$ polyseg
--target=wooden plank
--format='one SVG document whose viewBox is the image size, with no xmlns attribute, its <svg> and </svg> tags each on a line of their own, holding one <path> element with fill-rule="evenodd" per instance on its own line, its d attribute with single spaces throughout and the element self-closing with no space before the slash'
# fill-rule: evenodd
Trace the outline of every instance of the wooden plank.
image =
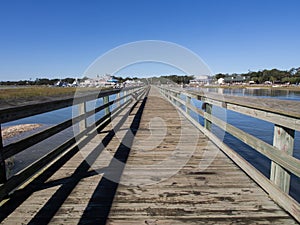
<svg viewBox="0 0 300 225">
<path fill-rule="evenodd" d="M 204 128 L 196 121 L 188 115 L 186 115 L 184 111 L 179 108 L 176 109 L 180 111 L 189 119 L 190 123 L 191 122 L 211 140 L 232 160 L 241 168 L 256 182 L 270 195 L 275 202 L 276 202 L 287 211 L 298 221 L 300 221 L 300 206 L 298 202 L 297 202 L 287 194 L 283 192 L 277 187 L 273 185 L 271 181 L 264 176 L 249 163 L 234 151 L 221 141 L 213 134 Z"/>
<path fill-rule="evenodd" d="M 296 223 L 289 215 L 268 198 L 266 194 L 247 176 L 222 153 L 202 134 L 185 119 L 165 101 L 154 97 L 157 93 L 153 87 L 149 94 L 139 130 L 136 136 L 138 141 L 132 146 L 125 170 L 111 209 L 107 224 L 130 224 L 146 223 L 161 224 L 192 224 L 209 223 L 213 224 L 226 220 L 225 224 L 246 221 L 261 224 L 271 221 L 276 224 L 283 221 L 292 224 Z M 153 184 L 141 185 L 143 181 L 147 184 L 148 178 L 163 176 L 176 168 L 176 164 L 170 164 L 156 168 L 151 165 L 163 163 L 166 158 L 174 153 L 176 149 L 181 148 L 185 153 L 194 147 L 188 145 L 194 138 L 195 133 L 200 135 L 196 148 L 186 164 L 174 175 L 166 179 L 159 180 Z M 143 151 L 146 147 L 151 147 L 151 142 L 147 138 L 157 132 L 150 128 L 149 122 L 154 116 L 162 118 L 168 131 L 162 142 L 150 150 Z M 176 133 L 175 127 L 180 130 L 183 121 L 183 127 L 188 127 L 188 133 Z M 185 138 L 181 147 L 177 145 L 182 134 Z M 207 170 L 202 170 L 199 163 L 207 164 Z M 177 108 L 180 112 L 185 110 Z M 155 127 L 159 127 L 158 121 Z M 168 92 L 167 97 L 171 97 Z M 189 157 L 186 153 L 184 157 Z"/>
<path fill-rule="evenodd" d="M 121 89 L 116 89 L 112 90 L 98 91 L 94 91 L 91 93 L 77 94 L 77 96 L 65 98 L 59 98 L 59 99 L 33 102 L 25 102 L 20 105 L 7 108 L 0 108 L 0 123 L 5 123 L 11 121 L 44 113 L 52 111 L 59 109 L 68 107 L 79 104 L 83 102 L 94 100 L 98 98 L 103 98 L 101 97 L 112 95 L 120 92 Z M 136 92 L 144 88 L 142 87 L 130 87 L 122 89 L 122 92 L 123 91 L 135 90 Z"/>
<path fill-rule="evenodd" d="M 181 91 L 181 93 L 199 100 L 221 107 L 237 112 L 270 122 L 272 123 L 291 128 L 291 129 L 300 130 L 300 106 L 293 101 L 286 100 L 282 100 L 267 98 L 259 98 L 234 96 L 222 95 L 212 93 L 204 92 L 198 92 L 181 90 L 170 90 L 168 91 L 174 93 L 178 93 Z"/>
<path fill-rule="evenodd" d="M 210 121 L 218 126 L 225 131 L 229 133 L 267 157 L 289 171 L 293 173 L 300 178 L 300 160 L 293 157 L 291 153 L 287 154 L 287 152 L 278 150 L 279 148 L 272 146 L 257 138 L 233 126 L 210 114 L 206 113 L 192 105 L 186 103 L 186 106 L 196 113 L 203 117 L 206 120 Z M 172 98 L 176 98 L 176 101 L 180 101 L 183 105 L 185 103 L 176 97 L 172 96 Z M 281 144 L 284 145 L 285 143 Z"/>
<path fill-rule="evenodd" d="M 189 104 L 190 106 L 191 102 L 191 97 L 190 96 L 186 96 L 186 104 L 185 105 Z M 186 113 L 189 114 L 190 114 L 191 110 L 190 111 L 189 107 L 186 106 Z"/>
<path fill-rule="evenodd" d="M 287 100 L 282 100 L 270 98 L 259 98 L 251 97 L 226 95 L 222 95 L 214 93 L 205 92 L 199 93 L 192 91 L 187 91 L 187 92 L 195 95 L 196 96 L 208 98 L 213 100 L 220 101 L 227 103 L 230 103 L 235 105 L 244 106 L 248 108 L 256 109 L 270 112 L 287 116 L 288 117 L 300 118 L 300 106 L 293 101 Z"/>
<path fill-rule="evenodd" d="M 293 155 L 294 141 L 294 139 L 295 131 L 288 128 L 283 127 L 276 125 L 274 127 L 274 138 L 273 145 L 286 154 L 291 155 Z M 289 193 L 290 185 L 290 174 L 283 168 L 279 165 L 272 161 L 271 164 L 271 171 L 270 180 L 274 182 L 278 187 L 286 193 Z M 300 168 L 300 164 L 299 162 L 299 166 Z"/>
<path fill-rule="evenodd" d="M 78 106 L 78 115 L 83 115 L 83 117 L 81 121 L 79 123 L 79 132 L 83 132 L 86 128 L 87 127 L 87 123 L 86 119 L 87 119 L 86 115 L 87 109 L 86 110 L 87 105 L 86 107 L 86 102 L 82 102 L 84 103 L 80 103 Z"/>
<path fill-rule="evenodd" d="M 300 122 L 299 117 L 295 118 L 291 117 L 287 117 L 287 116 L 274 113 L 269 111 L 265 111 L 260 109 L 253 109 L 249 108 L 249 107 L 232 104 L 227 103 L 227 109 L 230 110 L 240 113 L 256 118 L 264 120 L 272 123 L 291 128 L 291 129 L 300 130 Z M 294 105 L 299 105 L 297 104 L 296 104 Z M 288 107 L 285 108 L 288 109 Z"/>
<path fill-rule="evenodd" d="M 279 146 L 272 146 L 259 139 L 229 124 L 228 124 L 220 119 L 208 114 L 204 114 L 204 118 L 207 118 L 215 124 L 224 130 L 240 140 L 262 154 L 278 164 L 289 171 L 293 173 L 297 176 L 300 177 L 300 160 L 292 156 L 292 154 L 289 154 L 285 151 L 281 151 Z M 282 148 L 284 144 L 280 147 Z"/>
<path fill-rule="evenodd" d="M 0 185 L 6 182 L 7 181 L 6 174 L 6 170 L 5 159 L 3 151 L 3 145 L 2 136 L 2 132 L 1 123 L 0 125 Z"/>
<path fill-rule="evenodd" d="M 105 96 L 104 98 L 103 96 L 103 104 L 107 104 L 109 101 L 109 96 Z M 105 113 L 106 115 L 110 113 L 110 111 L 109 107 L 106 107 L 105 109 Z"/>
<path fill-rule="evenodd" d="M 24 103 L 25 105 L 14 107 L 2 109 L 0 111 L 0 123 L 4 123 L 15 120 L 47 112 L 67 107 L 87 101 L 93 100 L 107 95 L 111 95 L 119 92 L 119 90 L 107 90 L 109 91 L 98 92 L 87 95 L 81 96 L 74 98 L 61 99 L 53 101 L 40 102 L 36 103 Z"/>
<path fill-rule="evenodd" d="M 2 185 L 0 187 L 0 200 L 28 179 L 34 174 L 44 167 L 67 149 L 71 149 L 76 147 L 76 140 L 79 144 L 78 140 L 84 141 L 83 143 L 91 138 L 91 134 L 95 132 L 100 127 L 106 126 L 106 124 L 110 122 L 111 118 L 110 119 L 110 115 L 112 118 L 118 115 L 131 101 L 131 98 L 130 101 L 126 102 L 119 108 L 114 109 L 112 113 L 106 115 L 99 119 L 96 123 L 96 128 L 93 126 L 91 126 L 77 135 L 76 137 L 71 138 L 55 149 L 17 174 L 12 177 Z M 90 137 L 87 136 L 84 140 L 80 140 L 87 132 L 90 132 Z M 81 114 L 78 118 L 82 118 Z"/>
<path fill-rule="evenodd" d="M 206 113 L 207 114 L 211 115 L 212 113 L 212 108 L 213 106 L 211 104 L 207 103 L 203 103 L 204 109 L 204 110 Z M 205 118 L 204 122 L 204 126 L 207 130 L 212 131 L 212 123 L 209 119 Z"/>
<path fill-rule="evenodd" d="M 3 154 L 5 159 L 6 159 L 14 155 L 19 153 L 24 150 L 58 133 L 81 121 L 84 129 L 80 130 L 81 132 L 85 131 L 89 131 L 88 130 L 84 121 L 85 119 L 86 118 L 103 109 L 109 105 L 113 103 L 112 102 L 107 104 L 106 104 L 95 109 L 95 112 L 93 111 L 82 113 L 78 116 L 71 119 L 65 121 L 57 125 L 53 126 L 38 133 L 32 135 L 19 141 L 10 144 L 4 147 L 3 148 Z M 83 112 L 85 111 L 82 107 Z"/>
</svg>

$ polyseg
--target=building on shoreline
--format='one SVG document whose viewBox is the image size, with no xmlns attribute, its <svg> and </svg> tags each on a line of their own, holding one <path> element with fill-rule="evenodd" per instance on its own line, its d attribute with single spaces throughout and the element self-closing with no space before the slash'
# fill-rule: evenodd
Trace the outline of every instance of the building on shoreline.
<svg viewBox="0 0 300 225">
<path fill-rule="evenodd" d="M 190 79 L 189 86 L 193 86 L 193 87 L 197 86 L 201 86 L 208 85 L 210 84 L 212 80 L 210 76 L 206 75 L 198 75 L 200 76 L 195 76 L 195 79 L 191 80 Z"/>
</svg>

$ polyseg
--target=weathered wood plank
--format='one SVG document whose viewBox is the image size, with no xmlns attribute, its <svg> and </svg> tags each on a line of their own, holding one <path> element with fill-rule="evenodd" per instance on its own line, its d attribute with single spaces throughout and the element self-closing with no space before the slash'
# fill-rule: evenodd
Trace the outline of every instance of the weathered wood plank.
<svg viewBox="0 0 300 225">
<path fill-rule="evenodd" d="M 237 223 L 241 221 L 251 221 L 259 224 L 268 221 L 279 224 L 283 221 L 294 224 L 294 220 L 289 220 L 289 215 L 284 212 L 247 176 L 220 151 L 212 145 L 208 139 L 179 114 L 165 100 L 152 97 L 157 95 L 156 91 L 152 89 L 148 98 L 139 130 L 136 136 L 137 140 L 131 148 L 131 152 L 109 215 L 107 224 L 138 224 L 142 221 L 146 224 L 177 224 L 198 224 L 202 221 L 206 223 L 218 223 L 218 221 L 226 221 L 226 223 Z M 166 177 L 171 171 L 177 169 L 175 164 L 162 165 L 179 148 L 186 152 L 177 157 L 188 157 L 187 163 L 172 176 Z M 157 146 L 148 138 L 154 135 L 159 126 L 167 130 L 163 139 Z M 152 117 L 160 117 L 163 121 L 156 123 L 153 127 L 149 123 Z M 196 147 L 192 154 L 187 154 L 193 147 L 196 132 L 200 137 L 196 143 Z M 146 185 L 152 177 L 156 182 Z M 182 123 L 187 131 L 182 133 Z M 201 168 L 201 164 L 207 166 L 206 169 Z M 160 166 L 153 167 L 153 163 Z M 184 136 L 183 140 L 179 139 Z"/>
<path fill-rule="evenodd" d="M 5 159 L 3 149 L 2 133 L 1 130 L 1 123 L 0 125 L 0 185 L 5 182 L 6 182 L 7 178 L 6 177 L 6 170 Z"/>
<path fill-rule="evenodd" d="M 101 145 L 104 139 L 111 136 L 106 132 L 113 132 L 112 129 L 120 129 L 118 122 L 131 125 L 122 121 L 129 115 L 123 111 L 124 106 L 128 106 L 128 103 L 131 104 L 125 111 L 130 112 L 130 108 L 135 104 L 132 100 L 128 100 L 128 102 L 123 102 L 121 107 L 113 110 L 110 114 L 116 123 L 113 124 L 114 128 L 110 124 L 102 129 L 100 133 L 93 138 L 87 145 L 82 144 L 82 147 L 86 145 L 86 148 L 79 151 L 68 161 L 64 165 L 61 169 L 55 170 L 52 176 L 45 180 L 45 183 L 39 183 L 29 182 L 29 186 L 33 185 L 37 190 L 41 189 L 43 193 L 40 191 L 33 192 L 19 207 L 4 220 L 5 224 L 13 223 L 16 224 L 21 223 L 25 221 L 35 223 L 50 221 L 53 214 L 53 219 L 62 217 L 65 218 L 77 218 L 77 222 L 81 220 L 82 215 L 90 201 L 91 196 L 102 178 L 101 171 L 96 173 L 95 169 L 104 169 L 108 166 L 106 164 L 103 168 L 99 168 L 99 163 L 93 167 L 86 165 L 91 162 L 88 158 L 94 160 L 92 156 L 98 156 L 105 159 L 107 155 L 101 155 Z M 26 187 L 25 190 L 23 186 L 18 192 L 24 191 L 26 194 Z M 56 188 L 55 192 L 51 192 L 52 188 Z M 63 203 L 60 206 L 55 204 Z M 5 207 L 5 201 L 2 207 Z M 117 137 L 114 138 L 118 141 Z M 10 200 L 6 203 L 9 204 Z M 1 210 L 0 215 L 2 217 Z M 12 199 L 12 204 L 14 204 Z"/>
<path fill-rule="evenodd" d="M 273 145 L 276 147 L 281 151 L 289 155 L 293 155 L 294 141 L 294 139 L 295 131 L 288 128 L 283 127 L 276 125 L 274 127 L 274 136 Z M 271 164 L 271 171 L 270 180 L 274 182 L 281 189 L 286 193 L 289 193 L 290 185 L 290 174 L 284 169 L 279 165 L 272 161 Z"/>
<path fill-rule="evenodd" d="M 191 117 L 184 113 L 186 112 L 179 108 L 177 109 L 182 112 L 192 123 L 220 148 L 224 152 L 238 165 L 254 180 L 271 196 L 274 200 L 286 210 L 290 213 L 300 222 L 300 206 L 298 202 L 297 202 L 287 194 L 281 191 L 278 187 L 274 186 L 270 180 L 264 176 L 258 171 L 250 164 L 233 150 L 226 145 L 213 134 L 209 132 L 204 128 L 196 121 Z M 300 163 L 296 163 L 297 166 Z"/>
</svg>

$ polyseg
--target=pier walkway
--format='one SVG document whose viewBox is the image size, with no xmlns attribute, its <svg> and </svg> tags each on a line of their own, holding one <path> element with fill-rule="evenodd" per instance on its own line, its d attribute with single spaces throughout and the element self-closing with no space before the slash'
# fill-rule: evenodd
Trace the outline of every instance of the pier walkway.
<svg viewBox="0 0 300 225">
<path fill-rule="evenodd" d="M 0 208 L 0 218 L 1 224 L 141 224 L 196 224 L 298 224 L 295 220 L 272 200 L 265 192 L 202 133 L 183 116 L 167 99 L 162 96 L 157 87 L 152 87 L 137 103 L 133 103 L 93 137 L 88 143 L 65 153 L 42 170 L 16 191 L 7 199 L 2 201 Z"/>
</svg>

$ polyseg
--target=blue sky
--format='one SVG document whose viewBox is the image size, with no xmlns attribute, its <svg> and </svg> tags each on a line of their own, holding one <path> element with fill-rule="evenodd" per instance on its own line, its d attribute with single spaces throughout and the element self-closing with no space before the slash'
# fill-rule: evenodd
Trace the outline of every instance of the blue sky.
<svg viewBox="0 0 300 225">
<path fill-rule="evenodd" d="M 81 77 L 84 72 L 95 59 L 115 47 L 131 42 L 145 40 L 159 40 L 171 42 L 184 46 L 199 55 L 210 68 L 213 74 L 221 72 L 228 73 L 254 71 L 273 68 L 286 69 L 300 66 L 300 16 L 299 12 L 300 4 L 299 0 L 194 0 L 107 0 L 0 0 L 0 80 L 8 80 L 33 79 L 44 77 L 52 78 Z M 150 73 L 171 73 L 172 69 L 159 66 Z M 125 70 L 128 75 L 135 70 Z"/>
</svg>

